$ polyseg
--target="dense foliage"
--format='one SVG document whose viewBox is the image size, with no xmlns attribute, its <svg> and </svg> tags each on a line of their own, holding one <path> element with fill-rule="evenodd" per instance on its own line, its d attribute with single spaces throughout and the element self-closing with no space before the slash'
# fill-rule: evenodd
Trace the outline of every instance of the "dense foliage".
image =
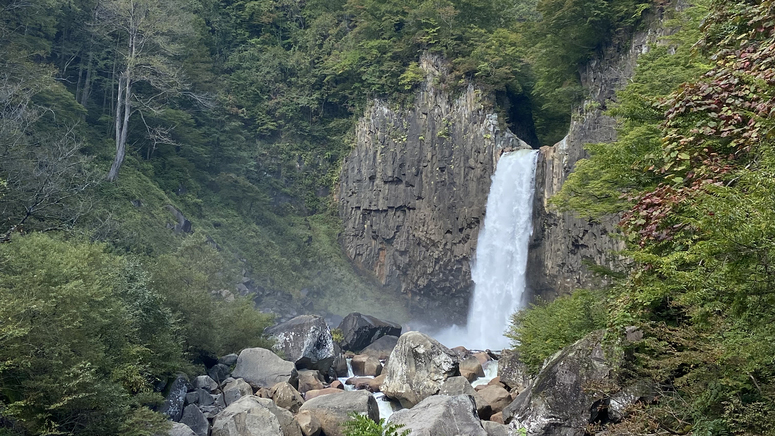
<svg viewBox="0 0 775 436">
<path fill-rule="evenodd" d="M 407 436 L 411 430 L 406 430 L 400 431 L 403 425 L 387 424 L 384 419 L 380 419 L 379 422 L 375 422 L 365 415 L 353 413 L 348 421 L 343 423 L 346 436 Z"/>
<path fill-rule="evenodd" d="M 775 229 L 773 225 L 775 161 L 773 107 L 775 88 L 775 2 L 768 1 L 699 1 L 685 13 L 686 23 L 679 33 L 641 59 L 634 82 L 619 94 L 619 105 L 611 112 L 622 120 L 620 138 L 614 145 L 590 145 L 590 158 L 580 163 L 556 203 L 584 214 L 622 213 L 621 227 L 628 245 L 627 253 L 636 263 L 609 293 L 609 326 L 617 330 L 634 323 L 646 331 L 646 340 L 633 348 L 633 373 L 658 381 L 662 391 L 658 403 L 641 408 L 621 429 L 635 434 L 772 435 L 775 422 L 775 345 L 772 260 L 775 253 Z"/>
</svg>

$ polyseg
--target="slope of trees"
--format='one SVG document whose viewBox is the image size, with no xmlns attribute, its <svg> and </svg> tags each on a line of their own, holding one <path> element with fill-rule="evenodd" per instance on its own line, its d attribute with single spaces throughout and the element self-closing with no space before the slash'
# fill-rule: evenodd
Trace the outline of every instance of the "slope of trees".
<svg viewBox="0 0 775 436">
<path fill-rule="evenodd" d="M 633 347 L 629 375 L 651 378 L 661 389 L 657 403 L 642 407 L 617 430 L 629 434 L 772 435 L 775 421 L 775 378 L 773 313 L 773 233 L 774 187 L 773 120 L 775 41 L 775 3 L 767 1 L 698 1 L 685 13 L 681 31 L 641 59 L 634 81 L 618 95 L 620 101 L 611 112 L 621 118 L 620 140 L 613 144 L 589 145 L 590 159 L 580 162 L 554 203 L 588 217 L 620 212 L 623 217 L 620 226 L 628 247 L 626 252 L 635 262 L 606 294 L 608 327 L 618 329 L 637 324 L 647 334 L 643 343 Z M 516 338 L 532 334 L 532 327 L 517 319 Z"/>
</svg>

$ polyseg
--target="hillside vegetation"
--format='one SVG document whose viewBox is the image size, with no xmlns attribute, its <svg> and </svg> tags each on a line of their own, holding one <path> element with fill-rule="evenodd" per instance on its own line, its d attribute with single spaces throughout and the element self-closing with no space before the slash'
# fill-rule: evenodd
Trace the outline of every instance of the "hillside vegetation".
<svg viewBox="0 0 775 436">
<path fill-rule="evenodd" d="M 645 340 L 627 350 L 632 355 L 622 377 L 648 377 L 660 387 L 656 403 L 642 407 L 616 430 L 628 434 L 772 435 L 775 428 L 775 329 L 775 291 L 773 279 L 775 187 L 774 133 L 775 61 L 775 2 L 767 1 L 697 1 L 671 23 L 681 28 L 640 58 L 635 79 L 617 95 L 618 102 L 610 112 L 620 120 L 619 140 L 613 144 L 589 144 L 590 158 L 580 162 L 554 202 L 560 208 L 593 218 L 608 213 L 619 213 L 621 234 L 628 246 L 625 254 L 635 261 L 629 270 L 614 273 L 615 284 L 609 289 L 561 299 L 515 317 L 511 333 L 535 370 L 553 352 L 606 323 L 613 338 L 629 326 L 638 326 L 645 334 Z M 581 326 L 570 333 L 566 325 Z"/>
</svg>

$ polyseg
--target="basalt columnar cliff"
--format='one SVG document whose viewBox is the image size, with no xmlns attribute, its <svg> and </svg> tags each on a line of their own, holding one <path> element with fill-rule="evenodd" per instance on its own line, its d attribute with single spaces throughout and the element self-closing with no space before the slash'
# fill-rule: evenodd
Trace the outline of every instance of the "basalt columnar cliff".
<svg viewBox="0 0 775 436">
<path fill-rule="evenodd" d="M 510 131 L 501 128 L 491 102 L 471 85 L 456 98 L 435 84 L 446 74 L 446 67 L 440 59 L 424 55 L 421 65 L 427 76 L 411 107 L 398 111 L 382 101 L 374 101 L 356 126 L 356 146 L 343 165 L 338 198 L 340 215 L 344 222 L 343 243 L 346 253 L 357 266 L 372 273 L 386 286 L 399 288 L 411 298 L 411 309 L 416 316 L 432 323 L 464 322 L 472 283 L 470 266 L 484 214 L 490 182 L 498 156 L 504 149 L 530 148 Z"/>
<path fill-rule="evenodd" d="M 478 232 L 483 219 L 491 175 L 503 150 L 530 146 L 500 126 L 490 98 L 471 85 L 456 99 L 437 85 L 445 73 L 444 63 L 437 58 L 423 57 L 422 66 L 428 77 L 418 92 L 413 106 L 399 110 L 382 101 L 374 101 L 356 126 L 356 146 L 343 164 L 338 197 L 339 211 L 344 224 L 343 245 L 348 256 L 357 266 L 376 275 L 383 285 L 399 288 L 411 298 L 412 310 L 418 317 L 432 322 L 461 323 L 465 318 L 472 285 L 470 263 L 475 254 Z M 600 282 L 590 265 L 614 268 L 625 260 L 616 254 L 623 244 L 612 235 L 618 216 L 593 220 L 554 210 L 547 201 L 559 190 L 577 161 L 585 157 L 584 144 L 614 141 L 616 137 L 616 120 L 604 114 L 609 102 L 633 75 L 638 56 L 648 50 L 648 45 L 665 33 L 660 13 L 647 19 L 647 25 L 626 41 L 611 45 L 581 71 L 582 82 L 589 94 L 584 108 L 575 115 L 566 139 L 555 145 L 542 147 L 537 164 L 533 227 L 528 264 L 528 287 L 531 295 L 548 299 Z"/>
</svg>

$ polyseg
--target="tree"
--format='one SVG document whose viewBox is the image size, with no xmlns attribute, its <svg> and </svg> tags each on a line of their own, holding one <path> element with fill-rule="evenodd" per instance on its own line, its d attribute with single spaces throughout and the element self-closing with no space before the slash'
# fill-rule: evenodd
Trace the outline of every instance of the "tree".
<svg viewBox="0 0 775 436">
<path fill-rule="evenodd" d="M 95 25 L 112 39 L 118 48 L 119 58 L 116 103 L 114 116 L 116 155 L 107 177 L 108 181 L 115 181 L 125 158 L 130 118 L 136 112 L 163 110 L 158 102 L 167 98 L 184 94 L 191 96 L 180 63 L 175 60 L 182 52 L 186 39 L 194 37 L 193 27 L 194 17 L 183 2 L 172 0 L 155 1 L 151 0 L 105 0 L 98 5 Z M 147 126 L 149 134 L 157 139 L 166 140 L 168 131 L 163 130 L 157 132 Z M 140 83 L 148 84 L 146 93 L 137 90 Z"/>
</svg>

